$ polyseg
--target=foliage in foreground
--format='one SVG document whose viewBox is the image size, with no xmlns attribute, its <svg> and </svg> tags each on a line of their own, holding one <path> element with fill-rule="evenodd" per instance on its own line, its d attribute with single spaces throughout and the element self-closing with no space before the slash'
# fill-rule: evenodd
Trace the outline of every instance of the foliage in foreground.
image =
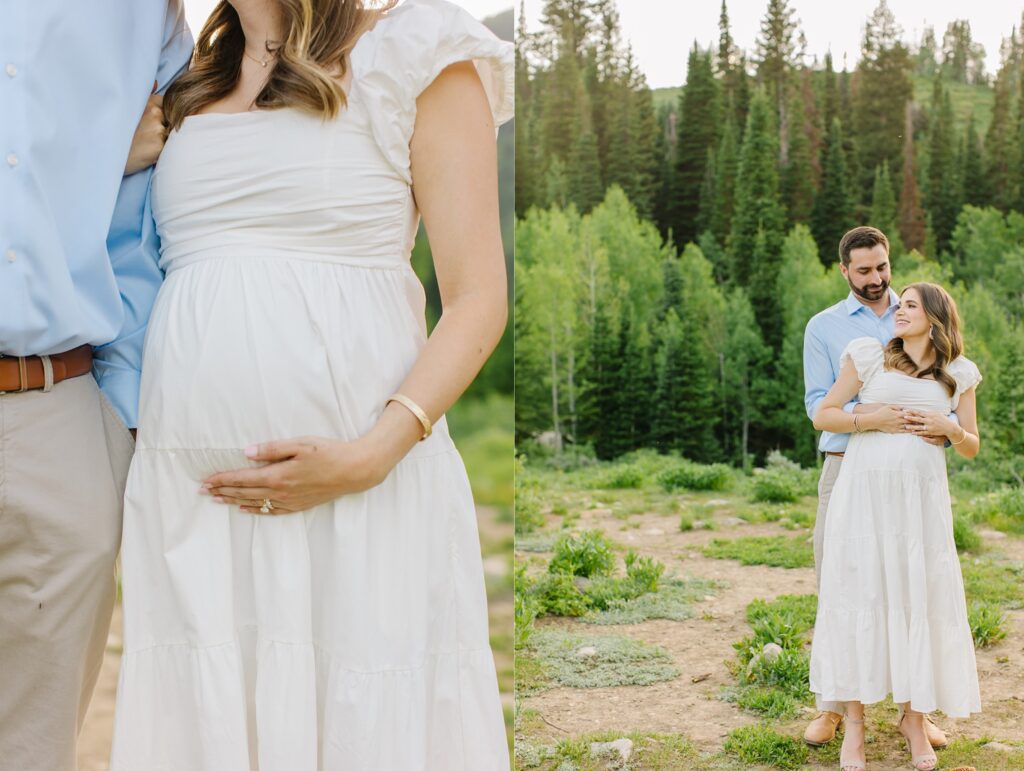
<svg viewBox="0 0 1024 771">
<path fill-rule="evenodd" d="M 807 541 L 807 536 L 801 535 L 791 538 L 784 536 L 749 537 L 731 539 L 713 539 L 703 550 L 704 555 L 713 558 L 738 560 L 744 565 L 764 565 L 776 567 L 796 568 L 813 566 L 813 547 Z"/>
<path fill-rule="evenodd" d="M 591 744 L 598 742 L 605 743 L 624 738 L 629 739 L 633 744 L 629 767 L 646 771 L 677 771 L 681 769 L 698 768 L 699 753 L 692 743 L 681 735 L 632 732 L 601 731 L 561 740 L 554 746 L 535 743 L 527 739 L 517 741 L 515 746 L 516 766 L 522 769 L 542 769 L 546 771 L 556 771 L 571 768 L 580 771 L 605 771 L 608 767 L 608 759 L 592 757 Z"/>
<path fill-rule="evenodd" d="M 783 595 L 770 602 L 758 598 L 747 605 L 746 617 L 754 633 L 734 644 L 738 656 L 732 667 L 738 683 L 737 687 L 725 690 L 723 697 L 749 711 L 776 719 L 793 717 L 809 697 L 809 656 L 806 646 L 809 631 L 813 626 L 816 614 L 817 600 L 816 595 Z M 768 644 L 778 645 L 781 650 L 775 655 L 764 655 L 763 651 Z"/>
<path fill-rule="evenodd" d="M 615 635 L 579 635 L 545 629 L 535 630 L 528 648 L 521 653 L 520 658 L 532 660 L 539 669 L 539 674 L 529 683 L 519 682 L 525 692 L 534 692 L 557 686 L 580 688 L 592 688 L 625 685 L 646 685 L 676 678 L 679 673 L 667 652 L 660 648 L 628 637 Z"/>
<path fill-rule="evenodd" d="M 1006 631 L 1003 627 L 1007 617 L 998 605 L 975 602 L 971 604 L 968 614 L 968 619 L 975 645 L 979 648 L 990 647 L 1006 637 Z"/>
<path fill-rule="evenodd" d="M 799 740 L 776 732 L 764 724 L 749 726 L 745 726 L 730 732 L 723 747 L 727 754 L 736 756 L 747 765 L 766 765 L 782 769 L 798 769 L 808 760 L 808 748 Z"/>
</svg>

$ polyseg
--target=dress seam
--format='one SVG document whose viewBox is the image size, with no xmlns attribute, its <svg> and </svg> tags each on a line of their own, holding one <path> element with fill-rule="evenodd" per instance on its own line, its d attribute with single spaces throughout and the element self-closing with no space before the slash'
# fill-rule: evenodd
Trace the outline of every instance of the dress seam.
<svg viewBox="0 0 1024 771">
<path fill-rule="evenodd" d="M 187 642 L 161 643 L 134 650 L 125 650 L 122 655 L 129 657 L 161 650 L 173 648 L 185 648 L 197 653 L 210 651 L 227 647 L 239 648 L 239 641 L 228 641 L 206 645 L 197 645 Z M 391 673 L 414 672 L 424 669 L 426 664 L 408 667 L 390 667 L 370 670 L 358 669 L 350 667 L 339 667 L 347 672 L 364 675 L 387 674 Z M 260 640 L 264 643 L 294 647 L 302 647 L 309 646 L 319 652 L 331 654 L 330 649 L 325 648 L 314 641 L 302 642 L 275 640 Z M 472 655 L 479 653 L 490 653 L 490 647 L 479 647 L 475 648 L 458 648 L 458 650 L 429 654 L 429 657 L 458 656 Z"/>
</svg>

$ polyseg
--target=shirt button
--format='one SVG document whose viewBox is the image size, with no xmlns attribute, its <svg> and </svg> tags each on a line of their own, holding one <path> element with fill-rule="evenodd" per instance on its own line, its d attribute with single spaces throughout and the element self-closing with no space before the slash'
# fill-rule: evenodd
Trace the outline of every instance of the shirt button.
<svg viewBox="0 0 1024 771">
<path fill-rule="evenodd" d="M 17 67 L 13 63 L 8 63 L 5 68 L 5 71 L 8 76 L 12 78 L 17 75 L 18 71 Z"/>
<path fill-rule="evenodd" d="M 17 253 L 12 249 L 8 249 L 6 252 L 7 261 L 13 263 L 17 258 Z"/>
<path fill-rule="evenodd" d="M 12 168 L 17 166 L 19 162 L 18 156 L 13 153 L 7 154 L 6 160 L 7 164 Z"/>
</svg>

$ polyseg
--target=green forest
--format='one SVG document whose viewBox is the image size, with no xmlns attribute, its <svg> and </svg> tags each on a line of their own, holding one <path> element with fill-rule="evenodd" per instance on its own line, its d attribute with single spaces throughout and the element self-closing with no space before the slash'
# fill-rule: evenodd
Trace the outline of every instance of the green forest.
<svg viewBox="0 0 1024 771">
<path fill-rule="evenodd" d="M 750 469 L 775 449 L 806 466 L 816 464 L 816 437 L 803 405 L 802 340 L 807 319 L 845 296 L 849 290 L 838 269 L 838 242 L 847 228 L 871 223 L 889 235 L 895 290 L 915 280 L 937 281 L 952 292 L 964 320 L 966 352 L 986 377 L 978 393 L 985 475 L 990 482 L 1024 484 L 1024 30 L 1007 29 L 996 73 L 985 72 L 984 53 L 964 19 L 910 42 L 884 0 L 866 18 L 860 54 L 853 69 L 838 69 L 828 52 L 812 54 L 788 0 L 768 0 L 755 47 L 744 51 L 732 39 L 727 4 L 722 2 L 717 46 L 707 51 L 694 43 L 687 53 L 686 83 L 677 89 L 650 90 L 623 38 L 614 0 L 547 0 L 538 29 L 517 30 L 515 325 L 516 438 L 520 449 L 594 454 L 604 460 L 649 446 L 703 463 L 722 462 Z M 713 30 L 695 30 L 706 41 Z"/>
</svg>

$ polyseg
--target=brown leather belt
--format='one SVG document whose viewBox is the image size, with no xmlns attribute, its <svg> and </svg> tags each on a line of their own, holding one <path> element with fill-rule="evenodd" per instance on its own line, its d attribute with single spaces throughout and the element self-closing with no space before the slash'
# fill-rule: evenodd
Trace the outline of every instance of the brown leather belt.
<svg viewBox="0 0 1024 771">
<path fill-rule="evenodd" d="M 46 388 L 46 370 L 42 356 L 13 357 L 0 356 L 0 393 L 22 392 L 29 390 Z M 52 384 L 58 383 L 66 379 L 81 376 L 91 371 L 93 357 L 91 345 L 84 345 L 65 352 L 48 356 L 52 369 Z"/>
<path fill-rule="evenodd" d="M 843 457 L 845 453 L 844 452 L 840 452 L 826 451 L 825 455 L 830 456 L 839 457 Z"/>
</svg>

